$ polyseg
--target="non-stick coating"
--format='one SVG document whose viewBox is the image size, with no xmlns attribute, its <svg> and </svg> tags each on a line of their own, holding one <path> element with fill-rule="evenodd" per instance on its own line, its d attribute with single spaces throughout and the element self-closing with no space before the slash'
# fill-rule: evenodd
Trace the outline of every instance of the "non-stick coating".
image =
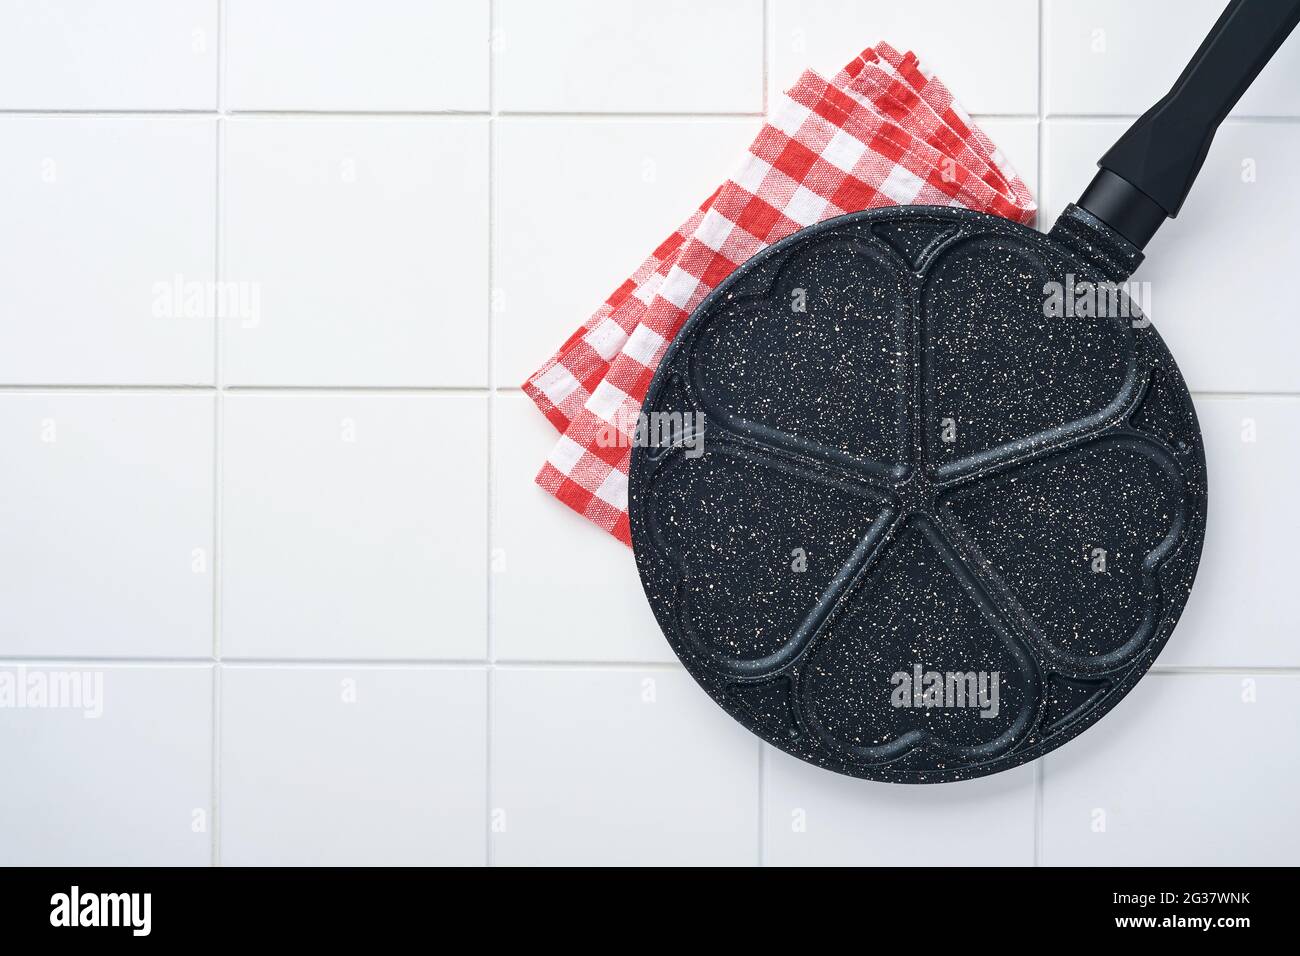
<svg viewBox="0 0 1300 956">
<path fill-rule="evenodd" d="M 1191 589 L 1203 536 L 1206 496 L 1203 446 L 1185 381 L 1153 326 L 1110 299 L 1093 297 L 1105 316 L 1088 315 L 1086 284 L 1107 278 L 1095 260 L 1007 220 L 958 209 L 911 207 L 868 211 L 806 229 L 746 263 L 698 309 L 669 348 L 642 408 L 652 437 L 681 422 L 674 447 L 634 447 L 630 489 L 631 528 L 643 587 L 664 633 L 689 672 L 725 710 L 760 737 L 803 760 L 844 773 L 883 781 L 931 783 L 981 776 L 1019 765 L 1061 745 L 1097 720 L 1134 686 L 1166 642 Z M 1043 306 L 1059 282 L 1058 315 Z"/>
</svg>

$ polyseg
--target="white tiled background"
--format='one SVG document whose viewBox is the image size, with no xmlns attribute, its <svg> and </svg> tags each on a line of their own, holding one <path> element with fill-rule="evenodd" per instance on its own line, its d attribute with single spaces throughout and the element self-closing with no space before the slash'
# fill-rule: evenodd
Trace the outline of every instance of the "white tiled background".
<svg viewBox="0 0 1300 956">
<path fill-rule="evenodd" d="M 1096 728 L 1037 764 L 971 783 L 913 790 L 824 774 L 763 746 L 724 716 L 674 663 L 641 597 L 630 553 L 543 495 L 530 481 L 554 434 L 516 385 L 730 169 L 776 91 L 806 64 L 829 71 L 879 37 L 922 53 L 1004 148 L 1042 199 L 1044 225 L 1087 183 L 1097 154 L 1170 82 L 1216 15 L 1222 0 L 367 0 L 0 0 L 0 665 L 102 671 L 105 713 L 0 709 L 0 863 L 1062 863 L 1295 862 L 1300 859 L 1300 591 L 1299 587 L 1300 324 L 1288 285 L 1300 253 L 1300 39 L 1292 39 L 1224 127 L 1184 213 L 1149 248 L 1154 316 L 1196 391 L 1211 468 L 1212 509 L 1200 579 L 1184 620 L 1153 674 Z M 260 321 L 153 317 L 153 285 L 176 278 L 256 283 Z"/>
</svg>

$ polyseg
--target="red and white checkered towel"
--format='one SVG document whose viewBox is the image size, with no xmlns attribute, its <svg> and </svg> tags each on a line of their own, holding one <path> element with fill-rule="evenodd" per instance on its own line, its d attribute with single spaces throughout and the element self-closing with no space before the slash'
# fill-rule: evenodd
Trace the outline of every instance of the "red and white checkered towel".
<svg viewBox="0 0 1300 956">
<path fill-rule="evenodd" d="M 648 386 L 669 342 L 707 294 L 749 257 L 803 227 L 851 212 L 901 203 L 964 206 L 1031 224 L 1037 209 L 1028 190 L 995 146 L 911 52 L 902 55 L 884 42 L 864 51 L 831 81 L 806 71 L 776 105 L 737 171 L 633 273 L 522 387 L 563 434 L 536 478 L 543 489 L 630 545 L 627 494 L 631 441 L 609 441 L 612 427 L 630 438 Z"/>
</svg>

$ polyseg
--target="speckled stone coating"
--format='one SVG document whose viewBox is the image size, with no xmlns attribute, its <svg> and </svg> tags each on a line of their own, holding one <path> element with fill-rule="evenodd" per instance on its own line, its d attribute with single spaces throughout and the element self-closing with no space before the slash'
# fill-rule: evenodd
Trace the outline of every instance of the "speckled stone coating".
<svg viewBox="0 0 1300 956">
<path fill-rule="evenodd" d="M 945 782 L 995 773 L 1043 755 L 1095 723 L 1136 683 L 1165 644 L 1187 599 L 1200 555 L 1206 508 L 1204 451 L 1187 386 L 1162 340 L 1141 315 L 1045 315 L 1046 286 L 1124 280 L 1142 257 L 1073 206 L 1050 237 L 995 216 L 941 207 L 898 207 L 851 215 L 803 230 L 745 264 L 701 305 L 673 343 L 653 380 L 643 412 L 705 414 L 704 455 L 679 447 L 636 447 L 632 457 L 630 507 L 634 548 L 645 591 L 663 632 L 690 673 L 722 707 L 761 738 L 806 761 L 853 776 L 905 783 Z"/>
</svg>

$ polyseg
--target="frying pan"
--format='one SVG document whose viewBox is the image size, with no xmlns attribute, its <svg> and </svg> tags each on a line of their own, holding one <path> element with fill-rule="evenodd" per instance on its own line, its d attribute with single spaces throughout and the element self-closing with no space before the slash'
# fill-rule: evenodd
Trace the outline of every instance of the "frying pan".
<svg viewBox="0 0 1300 956">
<path fill-rule="evenodd" d="M 995 773 L 1043 755 L 1095 723 L 1135 685 L 1165 644 L 1189 595 L 1200 555 L 1206 512 L 1206 472 L 1200 431 L 1185 381 L 1159 335 L 1120 291 L 1159 225 L 1179 212 L 1218 126 L 1300 19 L 1300 0 L 1233 0 L 1172 88 L 1100 159 L 1098 175 L 1047 235 L 1004 219 L 958 208 L 924 206 L 875 209 L 805 228 L 745 263 L 700 305 L 666 352 L 642 406 L 652 436 L 677 423 L 673 440 L 633 448 L 629 491 L 632 538 L 643 587 L 664 634 L 689 672 L 725 710 L 764 740 L 806 761 L 857 777 L 908 783 L 944 782 Z"/>
</svg>

